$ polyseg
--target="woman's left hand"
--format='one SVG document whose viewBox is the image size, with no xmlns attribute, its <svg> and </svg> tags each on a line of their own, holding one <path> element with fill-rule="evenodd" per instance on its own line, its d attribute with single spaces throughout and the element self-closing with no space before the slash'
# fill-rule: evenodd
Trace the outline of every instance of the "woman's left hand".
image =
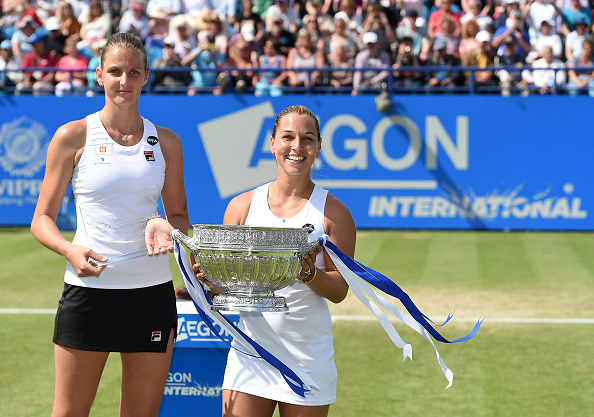
<svg viewBox="0 0 594 417">
<path fill-rule="evenodd" d="M 145 230 L 145 242 L 149 256 L 152 255 L 165 254 L 169 252 L 173 253 L 173 241 L 171 235 L 173 228 L 167 220 L 159 217 L 148 220 Z"/>
<path fill-rule="evenodd" d="M 322 252 L 323 249 L 321 245 L 318 245 L 314 250 L 309 252 L 303 259 L 301 263 L 302 269 L 298 277 L 301 281 L 306 282 L 313 280 L 313 277 L 316 272 L 315 261 L 316 263 L 316 257 L 318 253 Z"/>
</svg>

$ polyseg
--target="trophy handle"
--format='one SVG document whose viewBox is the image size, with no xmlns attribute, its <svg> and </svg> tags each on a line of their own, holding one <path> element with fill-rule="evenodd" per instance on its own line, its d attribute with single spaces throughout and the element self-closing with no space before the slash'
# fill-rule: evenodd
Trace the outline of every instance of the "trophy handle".
<svg viewBox="0 0 594 417">
<path fill-rule="evenodd" d="M 172 232 L 172 238 L 182 244 L 191 251 L 195 250 L 197 249 L 194 244 L 193 239 L 184 234 L 180 231 L 178 229 L 174 229 Z"/>
</svg>

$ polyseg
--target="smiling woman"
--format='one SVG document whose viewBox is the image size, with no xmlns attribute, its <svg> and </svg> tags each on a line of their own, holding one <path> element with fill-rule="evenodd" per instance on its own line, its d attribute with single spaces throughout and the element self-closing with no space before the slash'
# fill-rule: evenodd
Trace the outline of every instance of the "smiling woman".
<svg viewBox="0 0 594 417">
<path fill-rule="evenodd" d="M 56 317 L 54 334 L 56 370 L 56 384 L 53 417 L 69 415 L 88 416 L 109 352 L 121 352 L 122 363 L 121 415 L 157 415 L 171 360 L 177 317 L 172 278 L 167 252 L 174 249 L 167 242 L 172 226 L 187 231 L 189 224 L 183 176 L 183 158 L 180 138 L 168 129 L 156 126 L 139 114 L 138 103 L 142 88 L 148 80 L 147 54 L 140 39 L 128 33 L 117 33 L 109 38 L 102 51 L 100 66 L 96 70 L 97 82 L 105 88 L 105 105 L 100 111 L 60 127 L 50 142 L 44 179 L 31 225 L 32 234 L 44 245 L 67 259 L 64 289 Z M 75 197 L 77 208 L 77 232 L 72 242 L 65 240 L 56 226 L 56 219 L 69 184 Z M 167 220 L 157 217 L 159 196 L 167 214 Z"/>
<path fill-rule="evenodd" d="M 225 416 L 270 417 L 278 403 L 281 416 L 325 417 L 331 404 L 336 401 L 337 375 L 332 344 L 332 325 L 327 300 L 338 303 L 346 297 L 349 287 L 326 253 L 319 256 L 321 247 L 305 256 L 301 271 L 291 285 L 275 293 L 286 298 L 288 313 L 268 312 L 255 315 L 248 312 L 241 312 L 240 327 L 253 339 L 274 354 L 288 350 L 320 389 L 309 393 L 305 399 L 294 393 L 276 370 L 266 363 L 230 349 L 223 385 L 223 410 Z M 293 106 L 284 110 L 277 116 L 270 139 L 270 146 L 278 167 L 276 180 L 234 198 L 228 205 L 224 218 L 224 224 L 300 228 L 309 223 L 314 227 L 309 236 L 311 242 L 326 233 L 346 253 L 353 257 L 355 246 L 355 225 L 348 208 L 335 197 L 314 183 L 311 178 L 312 167 L 320 152 L 322 139 L 318 120 L 310 110 L 302 106 Z"/>
</svg>

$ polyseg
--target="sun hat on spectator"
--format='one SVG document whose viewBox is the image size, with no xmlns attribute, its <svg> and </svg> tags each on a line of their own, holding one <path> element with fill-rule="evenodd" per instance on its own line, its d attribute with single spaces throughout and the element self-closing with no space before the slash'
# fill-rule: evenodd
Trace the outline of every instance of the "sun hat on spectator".
<svg viewBox="0 0 594 417">
<path fill-rule="evenodd" d="M 139 11 L 143 11 L 144 9 L 144 5 L 141 3 L 134 3 L 129 7 L 133 10 Z"/>
<path fill-rule="evenodd" d="M 34 18 L 30 15 L 24 15 L 16 24 L 17 29 L 21 29 L 24 28 L 29 22 L 35 29 L 38 26 Z"/>
<path fill-rule="evenodd" d="M 581 24 L 586 25 L 586 21 L 584 17 L 582 16 L 576 16 L 574 20 L 574 26 L 578 24 Z"/>
<path fill-rule="evenodd" d="M 51 16 L 46 20 L 45 25 L 45 29 L 51 32 L 52 31 L 61 29 L 60 28 L 60 23 L 59 19 L 55 16 Z"/>
<path fill-rule="evenodd" d="M 195 20 L 195 25 L 197 29 L 202 30 L 208 30 L 211 22 L 215 22 L 222 23 L 217 13 L 213 10 L 209 9 L 200 14 Z"/>
<path fill-rule="evenodd" d="M 362 40 L 363 44 L 367 44 L 372 43 L 374 44 L 378 42 L 378 35 L 374 32 L 367 32 L 363 35 Z"/>
<path fill-rule="evenodd" d="M 510 14 L 511 17 L 520 18 L 522 17 L 522 12 L 519 10 L 513 10 Z"/>
<path fill-rule="evenodd" d="M 324 4 L 324 0 L 311 0 L 311 4 L 314 5 L 320 5 Z"/>
<path fill-rule="evenodd" d="M 9 40 L 3 40 L 0 44 L 0 49 L 12 49 L 11 41 Z"/>
<path fill-rule="evenodd" d="M 487 31 L 485 30 L 481 30 L 483 31 L 479 31 L 475 37 L 476 41 L 480 43 L 485 42 L 490 42 L 491 38 L 491 34 Z"/>
<path fill-rule="evenodd" d="M 546 24 L 550 26 L 550 27 L 554 27 L 555 26 L 552 20 L 543 20 L 541 23 L 541 28 L 543 24 Z"/>
<path fill-rule="evenodd" d="M 513 4 L 518 4 L 521 2 L 518 0 L 505 0 L 504 4 L 506 5 Z"/>
<path fill-rule="evenodd" d="M 156 19 L 167 19 L 168 16 L 164 10 L 161 6 L 157 6 L 153 8 L 149 14 L 149 18 Z"/>
</svg>

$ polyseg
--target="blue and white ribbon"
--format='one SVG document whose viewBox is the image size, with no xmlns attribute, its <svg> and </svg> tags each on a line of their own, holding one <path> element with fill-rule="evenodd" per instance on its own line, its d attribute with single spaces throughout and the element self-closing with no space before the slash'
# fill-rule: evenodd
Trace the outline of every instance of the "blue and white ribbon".
<svg viewBox="0 0 594 417">
<path fill-rule="evenodd" d="M 199 315 L 212 332 L 230 346 L 245 354 L 263 359 L 278 370 L 290 387 L 297 395 L 304 397 L 310 391 L 317 388 L 313 380 L 295 364 L 285 364 L 248 336 L 230 320 L 218 311 L 211 309 L 212 302 L 206 293 L 204 288 L 193 273 L 190 261 L 185 250 L 182 249 L 177 241 L 173 240 L 174 246 L 174 255 L 188 291 Z M 235 343 L 239 344 L 239 349 L 233 346 L 221 336 L 213 322 L 230 333 L 234 339 Z"/>
<path fill-rule="evenodd" d="M 347 256 L 328 240 L 328 236 L 324 235 L 317 240 L 322 245 L 341 274 L 359 300 L 374 314 L 395 345 L 403 350 L 403 360 L 412 359 L 412 347 L 403 341 L 386 315 L 381 308 L 388 312 L 427 339 L 435 349 L 438 362 L 444 375 L 449 383 L 446 389 L 453 384 L 453 374 L 441 357 L 434 343 L 429 334 L 442 343 L 455 343 L 470 340 L 477 332 L 484 319 L 479 319 L 470 333 L 464 337 L 451 341 L 443 337 L 429 322 L 434 323 L 418 309 L 408 295 L 395 283 L 383 275 Z M 410 315 L 402 311 L 395 306 L 385 297 L 374 289 L 374 287 L 391 296 L 399 299 Z M 445 325 L 453 316 L 449 315 L 445 322 L 439 326 Z"/>
</svg>

